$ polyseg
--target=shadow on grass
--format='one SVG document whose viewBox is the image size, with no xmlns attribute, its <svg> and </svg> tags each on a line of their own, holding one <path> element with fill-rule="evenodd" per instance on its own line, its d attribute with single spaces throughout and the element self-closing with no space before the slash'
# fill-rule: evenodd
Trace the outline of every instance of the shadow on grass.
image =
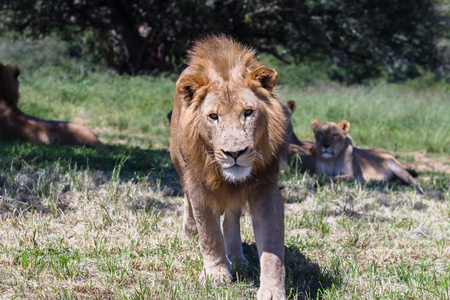
<svg viewBox="0 0 450 300">
<path fill-rule="evenodd" d="M 286 281 L 287 295 L 289 299 L 318 299 L 326 290 L 339 288 L 342 282 L 339 272 L 339 263 L 332 264 L 332 270 L 326 270 L 320 267 L 319 264 L 312 262 L 301 253 L 297 246 L 285 246 L 285 263 Z M 237 280 L 250 282 L 257 286 L 260 286 L 260 268 L 257 248 L 255 243 L 250 244 L 242 243 L 244 254 L 248 261 L 248 266 L 241 268 L 237 271 L 238 278 L 235 279 Z"/>
<path fill-rule="evenodd" d="M 18 171 L 23 168 L 31 166 L 36 169 L 44 169 L 54 164 L 57 164 L 64 169 L 75 169 L 99 171 L 103 172 L 108 176 L 110 175 L 120 167 L 120 180 L 130 180 L 146 176 L 152 181 L 158 180 L 162 190 L 167 186 L 167 190 L 174 194 L 178 194 L 181 190 L 177 174 L 170 159 L 169 151 L 164 149 L 142 149 L 137 147 L 108 145 L 105 149 L 98 149 L 82 147 L 56 146 L 51 146 L 39 144 L 24 143 L 13 141 L 0 141 L 0 168 L 7 170 L 13 169 Z"/>
<path fill-rule="evenodd" d="M 419 185 L 417 187 L 409 185 L 397 180 L 386 182 L 379 180 L 372 180 L 363 184 L 355 182 L 342 182 L 342 185 L 346 185 L 350 187 L 355 187 L 359 185 L 364 189 L 383 194 L 388 197 L 394 192 L 403 192 L 415 190 L 418 195 L 423 195 L 423 197 L 440 202 L 444 202 L 450 188 L 450 175 L 442 172 L 424 172 L 419 174 L 416 179 Z M 328 179 L 328 183 L 330 183 L 330 179 Z M 324 180 L 322 179 L 322 185 Z"/>
<path fill-rule="evenodd" d="M 324 186 L 332 186 L 341 188 L 359 188 L 387 195 L 389 195 L 393 192 L 402 192 L 414 190 L 419 194 L 434 194 L 437 192 L 446 192 L 450 187 L 450 174 L 448 174 L 437 172 L 425 172 L 418 175 L 416 179 L 418 186 L 409 185 L 397 179 L 386 182 L 382 180 L 371 180 L 365 183 L 354 181 L 337 180 L 325 175 L 317 176 L 315 175 L 311 177 L 313 185 L 310 184 L 310 189 L 316 191 Z"/>
</svg>

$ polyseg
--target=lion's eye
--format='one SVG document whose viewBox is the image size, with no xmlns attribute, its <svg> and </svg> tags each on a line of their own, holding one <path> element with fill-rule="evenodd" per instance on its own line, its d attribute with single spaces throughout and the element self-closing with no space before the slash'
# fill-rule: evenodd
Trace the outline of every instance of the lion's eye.
<svg viewBox="0 0 450 300">
<path fill-rule="evenodd" d="M 211 119 L 216 120 L 218 119 L 218 114 L 214 113 L 211 113 L 209 116 Z"/>
<path fill-rule="evenodd" d="M 252 115 L 254 111 L 251 109 L 246 109 L 244 112 L 244 116 L 246 117 L 251 115 L 251 113 Z"/>
</svg>

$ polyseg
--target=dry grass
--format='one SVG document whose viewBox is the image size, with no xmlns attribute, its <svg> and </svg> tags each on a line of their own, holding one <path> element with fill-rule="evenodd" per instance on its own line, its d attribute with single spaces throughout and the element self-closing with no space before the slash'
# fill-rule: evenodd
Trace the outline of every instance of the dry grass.
<svg viewBox="0 0 450 300">
<path fill-rule="evenodd" d="M 238 269 L 236 281 L 219 287 L 198 285 L 197 280 L 203 266 L 197 242 L 186 239 L 182 232 L 182 197 L 170 195 L 174 189 L 171 176 L 126 174 L 127 161 L 122 160 L 108 172 L 56 161 L 38 169 L 30 163 L 15 163 L 1 174 L 2 187 L 0 201 L 0 297 L 6 299 L 187 299 L 250 299 L 255 297 L 258 285 L 259 269 L 250 218 L 246 215 L 242 220 L 244 251 L 250 263 L 246 269 Z M 448 262 L 450 258 L 450 212 L 449 175 L 435 173 L 423 174 L 420 179 L 425 191 L 424 195 L 419 194 L 412 188 L 374 183 L 364 186 L 345 183 L 333 183 L 326 179 L 286 172 L 280 178 L 286 200 L 286 260 L 287 290 L 291 298 L 356 299 L 365 298 L 382 299 L 445 299 L 449 297 L 450 272 Z M 2 147 L 14 146 L 7 143 Z"/>
</svg>

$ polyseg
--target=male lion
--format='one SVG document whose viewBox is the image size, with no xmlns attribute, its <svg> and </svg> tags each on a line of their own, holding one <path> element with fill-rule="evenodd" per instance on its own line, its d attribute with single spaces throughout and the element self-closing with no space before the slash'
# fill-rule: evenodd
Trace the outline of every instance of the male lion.
<svg viewBox="0 0 450 300">
<path fill-rule="evenodd" d="M 217 284 L 231 278 L 230 262 L 246 262 L 242 249 L 239 220 L 242 208 L 248 207 L 252 217 L 255 238 L 260 258 L 261 270 L 261 284 L 258 293 L 258 299 L 285 299 L 284 242 L 284 209 L 282 197 L 277 182 L 280 158 L 284 156 L 286 118 L 274 90 L 278 75 L 274 69 L 260 65 L 254 58 L 255 50 L 244 47 L 227 36 L 208 36 L 198 41 L 188 53 L 188 66 L 182 73 L 176 84 L 171 122 L 170 153 L 185 193 L 184 231 L 189 237 L 198 233 L 204 264 L 204 274 L 211 277 Z M 220 226 L 220 216 L 224 212 L 223 235 Z"/>
<path fill-rule="evenodd" d="M 311 126 L 314 132 L 316 140 L 316 171 L 319 175 L 324 173 L 344 179 L 361 181 L 378 180 L 388 181 L 392 179 L 397 178 L 408 184 L 417 185 L 414 179 L 400 164 L 392 155 L 375 149 L 369 149 L 365 150 L 354 147 L 350 136 L 347 134 L 351 124 L 346 120 L 342 120 L 337 124 L 333 122 L 327 122 L 322 124 L 318 119 L 311 120 Z"/>
<path fill-rule="evenodd" d="M 43 120 L 35 117 L 24 114 L 17 106 L 19 98 L 19 83 L 18 78 L 20 71 L 16 65 L 4 65 L 0 63 L 0 139 L 18 139 L 26 141 L 48 144 L 81 145 L 100 147 L 104 147 L 92 131 L 81 125 L 68 122 Z"/>
<path fill-rule="evenodd" d="M 312 175 L 315 171 L 315 142 L 309 141 L 300 141 L 294 133 L 292 124 L 291 119 L 292 113 L 296 110 L 297 106 L 294 100 L 290 100 L 285 103 L 282 103 L 283 110 L 285 115 L 288 119 L 288 122 L 286 132 L 286 139 L 288 146 L 288 154 L 286 161 L 287 165 L 293 167 L 303 173 L 308 172 Z"/>
</svg>

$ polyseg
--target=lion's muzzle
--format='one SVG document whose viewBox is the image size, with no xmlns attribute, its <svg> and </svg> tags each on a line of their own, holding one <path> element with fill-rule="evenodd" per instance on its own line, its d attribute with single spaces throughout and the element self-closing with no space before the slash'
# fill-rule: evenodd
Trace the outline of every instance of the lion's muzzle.
<svg viewBox="0 0 450 300">
<path fill-rule="evenodd" d="M 250 176 L 254 159 L 253 160 L 249 154 L 249 148 L 247 147 L 241 150 L 235 151 L 227 151 L 222 149 L 221 161 L 222 173 L 226 180 L 233 183 L 244 181 Z"/>
<path fill-rule="evenodd" d="M 330 147 L 328 147 L 322 146 L 321 148 L 322 151 L 321 156 L 324 158 L 328 158 L 326 159 L 333 157 L 333 151 L 331 151 Z"/>
</svg>

